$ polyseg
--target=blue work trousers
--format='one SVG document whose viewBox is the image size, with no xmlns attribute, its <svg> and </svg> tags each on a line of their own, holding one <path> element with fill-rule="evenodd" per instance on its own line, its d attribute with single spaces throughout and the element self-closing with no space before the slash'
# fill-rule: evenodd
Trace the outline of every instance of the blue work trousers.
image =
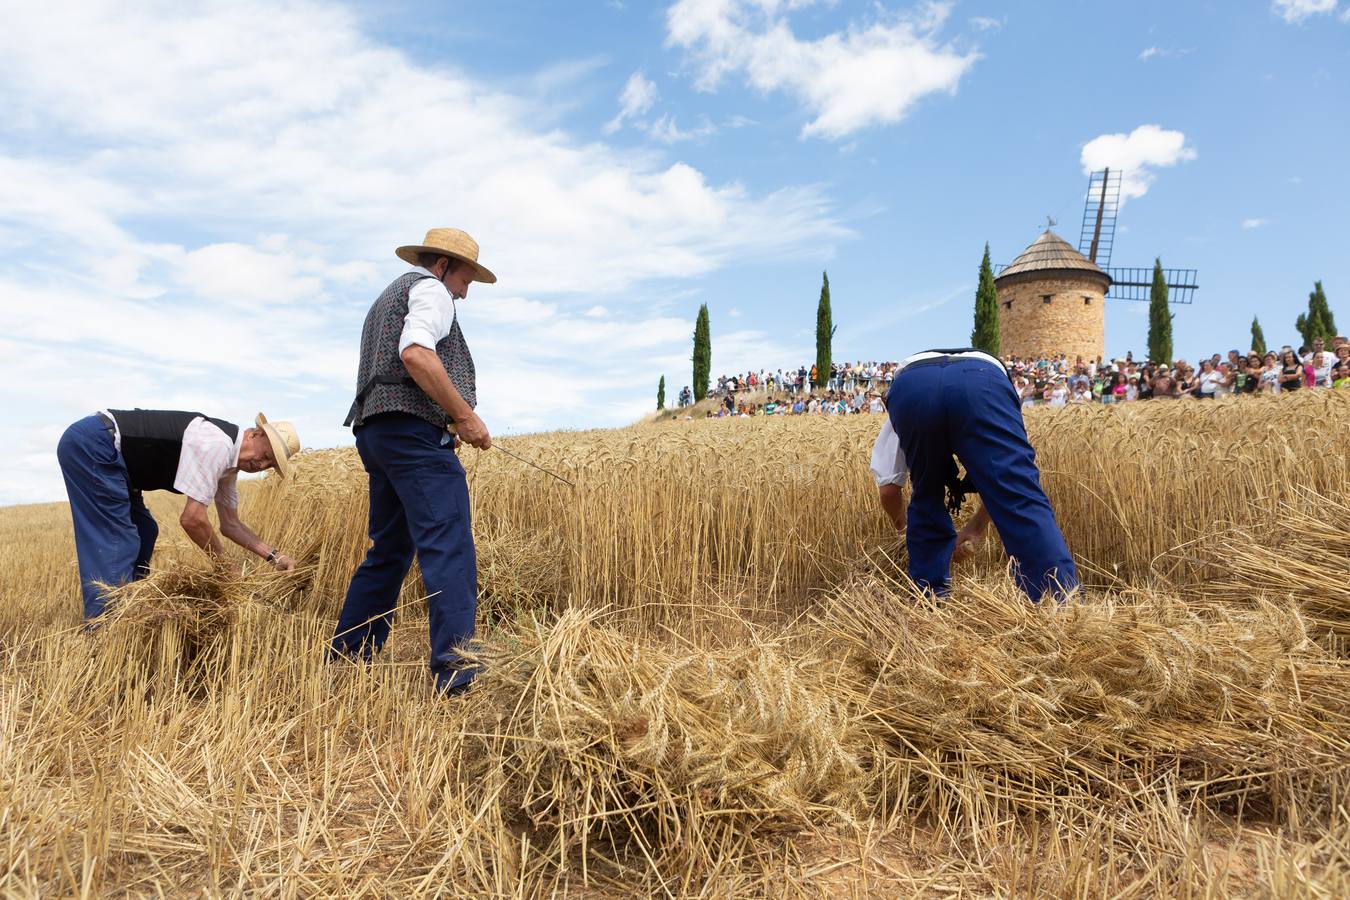
<svg viewBox="0 0 1350 900">
<path fill-rule="evenodd" d="M 946 357 L 907 365 L 895 381 L 888 397 L 888 410 L 911 473 L 912 487 L 907 530 L 910 577 L 920 586 L 942 594 L 950 590 L 950 565 L 957 535 L 945 503 L 945 489 L 955 466 L 953 455 L 963 464 L 1015 566 L 1016 584 L 1036 602 L 1048 591 L 1060 600 L 1080 583 L 1074 565 L 1040 481 L 1034 450 L 1028 442 L 1017 394 L 1003 369 L 980 359 Z"/>
<path fill-rule="evenodd" d="M 389 633 L 402 584 L 416 554 L 428 595 L 431 667 L 440 690 L 458 690 L 470 684 L 476 672 L 459 657 L 458 647 L 474 636 L 477 592 L 476 554 L 471 530 L 470 507 L 465 473 L 448 432 L 414 416 L 401 413 L 386 413 L 370 418 L 355 430 L 356 445 L 369 479 L 369 537 L 373 542 L 349 586 L 332 643 L 333 653 L 368 660 L 382 647 Z"/>
<path fill-rule="evenodd" d="M 158 526 L 144 503 L 141 491 L 132 486 L 122 454 L 115 447 L 113 435 L 98 415 L 90 415 L 68 426 L 58 444 L 57 455 L 70 503 L 85 619 L 90 621 L 103 613 L 108 598 L 100 583 L 114 586 L 145 577 L 158 535 Z"/>
</svg>

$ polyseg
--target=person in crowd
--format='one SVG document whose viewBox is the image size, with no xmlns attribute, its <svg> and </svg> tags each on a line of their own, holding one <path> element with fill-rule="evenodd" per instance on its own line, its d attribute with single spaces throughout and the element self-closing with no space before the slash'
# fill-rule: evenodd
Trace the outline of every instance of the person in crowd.
<svg viewBox="0 0 1350 900">
<path fill-rule="evenodd" d="M 194 412 L 138 409 L 105 409 L 70 424 L 58 442 L 57 456 L 70 504 L 85 621 L 91 622 L 106 612 L 108 588 L 143 578 L 148 572 L 159 529 L 143 500 L 144 491 L 167 490 L 187 497 L 178 522 L 191 541 L 207 553 L 219 571 L 238 570 L 226 559 L 224 548 L 206 513 L 214 502 L 223 536 L 283 571 L 294 569 L 293 560 L 262 540 L 238 518 L 237 473 L 274 469 L 285 479 L 290 457 L 301 449 L 294 427 L 288 422 L 270 422 L 259 412 L 253 428 L 243 429 L 233 423 Z"/>
<path fill-rule="evenodd" d="M 476 376 L 473 360 L 457 318 L 457 302 L 465 299 L 473 282 L 495 283 L 495 274 L 478 262 L 479 246 L 466 232 L 449 228 L 429 229 L 422 243 L 396 248 L 395 255 L 412 267 L 389 284 L 371 306 L 363 324 L 355 397 L 345 424 L 353 427 L 357 450 L 369 478 L 369 550 L 350 582 L 330 646 L 333 657 L 368 660 L 382 647 L 389 634 L 402 583 L 416 555 L 429 600 L 430 667 L 438 693 L 457 694 L 469 689 L 477 668 L 462 657 L 459 649 L 475 634 L 477 571 L 466 475 L 455 451 L 460 440 L 484 451 L 493 446 L 489 430 L 476 412 Z"/>
<path fill-rule="evenodd" d="M 873 447 L 871 466 L 883 510 L 907 543 L 909 576 L 919 588 L 941 596 L 950 591 L 950 565 L 956 551 L 974 544 L 992 521 L 1013 564 L 1018 587 L 1035 602 L 1048 593 L 1060 601 L 1079 586 L 1076 568 L 1041 485 L 1034 451 L 1027 439 L 1016 392 L 1003 365 L 991 355 L 972 351 L 924 351 L 904 360 L 887 401 L 888 416 Z M 971 486 L 982 502 L 969 523 L 958 533 L 950 516 Z M 902 487 L 908 477 L 913 483 L 908 508 L 903 501 Z M 956 460 L 966 468 L 967 478 L 960 480 Z"/>
<path fill-rule="evenodd" d="M 1217 390 L 1222 380 L 1222 375 L 1218 372 L 1213 357 L 1201 361 L 1201 370 L 1195 386 L 1195 395 L 1201 399 L 1214 399 Z"/>
<path fill-rule="evenodd" d="M 1280 379 L 1281 369 L 1278 354 L 1273 351 L 1268 351 L 1263 358 L 1263 364 L 1260 375 L 1260 388 L 1263 393 L 1278 394 L 1280 390 Z"/>
<path fill-rule="evenodd" d="M 1111 379 L 1110 386 L 1109 401 L 1106 401 L 1104 394 L 1104 402 L 1117 403 L 1121 403 L 1125 401 L 1128 389 L 1126 374 L 1121 369 L 1113 372 Z"/>
<path fill-rule="evenodd" d="M 1331 379 L 1331 370 L 1333 362 L 1329 355 L 1322 351 L 1314 351 L 1306 364 L 1311 383 L 1307 386 L 1321 388 L 1330 387 Z"/>
<path fill-rule="evenodd" d="M 1279 383 L 1281 392 L 1296 391 L 1304 386 L 1305 378 L 1304 365 L 1292 348 L 1285 347 L 1280 358 Z"/>
<path fill-rule="evenodd" d="M 1176 390 L 1170 372 L 1164 368 L 1155 375 L 1151 388 L 1151 398 L 1156 399 L 1176 399 Z"/>
<path fill-rule="evenodd" d="M 1333 369 L 1332 378 L 1332 387 L 1337 389 L 1344 388 L 1350 388 L 1350 360 L 1341 359 Z"/>
</svg>

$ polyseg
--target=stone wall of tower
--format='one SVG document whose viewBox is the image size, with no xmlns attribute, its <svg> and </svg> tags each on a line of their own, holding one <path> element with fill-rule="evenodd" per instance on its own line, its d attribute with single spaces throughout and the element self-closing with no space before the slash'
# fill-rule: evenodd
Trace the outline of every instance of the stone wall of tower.
<svg viewBox="0 0 1350 900">
<path fill-rule="evenodd" d="M 1078 355 L 1089 361 L 1104 354 L 1104 309 L 1105 287 L 1096 279 L 1065 277 L 1062 273 L 1057 276 L 998 285 L 1001 354 L 1026 359 L 1065 353 L 1072 362 Z"/>
</svg>

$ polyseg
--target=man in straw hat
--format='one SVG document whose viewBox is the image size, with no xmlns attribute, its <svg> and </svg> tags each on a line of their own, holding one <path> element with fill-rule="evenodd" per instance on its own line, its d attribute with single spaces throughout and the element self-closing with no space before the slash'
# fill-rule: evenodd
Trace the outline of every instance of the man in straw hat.
<svg viewBox="0 0 1350 900">
<path fill-rule="evenodd" d="M 1008 555 L 1014 560 L 1017 585 L 1035 602 L 1048 593 L 1060 600 L 1079 586 L 1077 571 L 1041 485 L 1034 452 L 1025 433 L 1018 394 L 1000 360 L 980 351 L 966 348 L 918 352 L 902 362 L 887 398 L 888 417 L 874 446 L 871 465 L 883 509 L 907 541 L 909 577 L 921 588 L 941 595 L 950 591 L 950 565 L 954 555 L 968 554 L 992 519 Z M 983 504 L 959 534 L 951 517 L 973 485 Z M 907 510 L 902 501 L 901 485 L 912 475 L 912 492 Z M 968 477 L 960 479 L 955 459 L 965 466 Z"/>
<path fill-rule="evenodd" d="M 59 442 L 57 453 L 70 502 L 86 619 L 93 619 L 103 612 L 108 598 L 103 585 L 117 585 L 145 576 L 159 530 L 143 500 L 143 491 L 168 490 L 188 497 L 179 521 L 187 535 L 222 567 L 226 566 L 223 547 L 207 516 L 207 507 L 216 504 L 221 534 L 282 570 L 292 570 L 295 562 L 258 538 L 238 517 L 237 472 L 258 472 L 274 468 L 285 478 L 289 457 L 299 450 L 298 436 L 290 422 L 270 422 L 259 412 L 254 429 L 240 429 L 237 425 L 194 412 L 134 409 L 106 409 L 68 426 Z"/>
<path fill-rule="evenodd" d="M 354 401 L 344 424 L 353 426 L 357 448 L 369 478 L 369 534 L 372 545 L 350 583 L 331 646 L 334 656 L 369 660 L 388 636 L 402 583 L 416 554 L 428 596 L 431 664 L 437 690 L 454 695 L 468 689 L 476 670 L 460 658 L 459 647 L 474 635 L 477 587 L 476 561 L 465 472 L 456 455 L 457 438 L 485 451 L 492 446 L 488 430 L 476 413 L 475 366 L 457 319 L 456 301 L 466 298 L 471 282 L 495 283 L 496 277 L 478 262 L 479 245 L 464 231 L 435 227 L 420 244 L 398 247 L 396 255 L 414 267 L 394 280 L 373 303 L 364 321 Z"/>
</svg>

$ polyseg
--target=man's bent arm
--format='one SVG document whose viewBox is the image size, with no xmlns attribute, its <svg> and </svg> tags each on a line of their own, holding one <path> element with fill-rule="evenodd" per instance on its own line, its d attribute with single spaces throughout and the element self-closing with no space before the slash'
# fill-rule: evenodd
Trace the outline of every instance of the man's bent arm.
<svg viewBox="0 0 1350 900">
<path fill-rule="evenodd" d="M 220 533 L 238 545 L 264 559 L 268 559 L 274 552 L 274 548 L 262 540 L 239 519 L 236 508 L 217 504 L 217 509 L 221 524 Z M 294 567 L 294 562 L 284 555 L 277 555 L 271 560 L 279 569 L 288 570 Z"/>
<path fill-rule="evenodd" d="M 405 367 L 415 383 L 443 409 L 459 425 L 461 438 L 472 445 L 487 450 L 491 445 L 491 439 L 475 412 L 464 399 L 453 383 L 436 353 L 418 344 L 411 344 L 402 352 L 401 357 Z M 476 430 L 481 428 L 481 439 Z"/>
<path fill-rule="evenodd" d="M 215 531 L 212 527 L 207 514 L 207 507 L 199 501 L 188 497 L 180 518 L 180 525 L 192 541 L 217 562 L 223 559 L 224 549 Z"/>
<path fill-rule="evenodd" d="M 885 484 L 877 486 L 880 504 L 883 510 L 901 536 L 905 534 L 907 523 L 907 511 L 901 486 L 896 484 Z"/>
</svg>

